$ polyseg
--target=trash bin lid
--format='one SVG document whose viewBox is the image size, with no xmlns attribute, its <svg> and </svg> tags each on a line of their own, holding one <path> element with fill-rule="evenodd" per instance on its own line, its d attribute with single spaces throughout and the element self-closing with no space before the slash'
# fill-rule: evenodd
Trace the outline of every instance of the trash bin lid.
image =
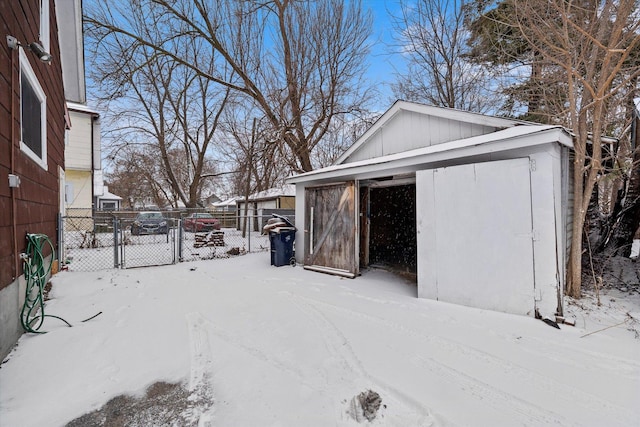
<svg viewBox="0 0 640 427">
<path fill-rule="evenodd" d="M 287 217 L 273 213 L 272 212 L 272 217 L 277 218 L 282 220 L 289 226 L 295 228 L 295 226 Z"/>
<path fill-rule="evenodd" d="M 268 231 L 271 233 L 278 233 L 278 234 L 285 231 L 296 231 L 298 230 L 294 227 L 288 227 L 284 226 L 286 227 L 276 227 Z"/>
</svg>

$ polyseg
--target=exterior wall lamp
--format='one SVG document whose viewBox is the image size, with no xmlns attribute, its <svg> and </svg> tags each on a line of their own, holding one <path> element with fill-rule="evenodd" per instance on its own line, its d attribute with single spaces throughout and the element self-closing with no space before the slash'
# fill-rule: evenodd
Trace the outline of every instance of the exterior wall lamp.
<svg viewBox="0 0 640 427">
<path fill-rule="evenodd" d="M 52 59 L 52 55 L 46 51 L 40 43 L 36 42 L 33 42 L 26 46 L 30 50 L 36 55 L 39 60 L 47 64 L 51 63 Z M 14 36 L 7 35 L 7 43 L 8 47 L 15 50 L 22 45 Z"/>
</svg>

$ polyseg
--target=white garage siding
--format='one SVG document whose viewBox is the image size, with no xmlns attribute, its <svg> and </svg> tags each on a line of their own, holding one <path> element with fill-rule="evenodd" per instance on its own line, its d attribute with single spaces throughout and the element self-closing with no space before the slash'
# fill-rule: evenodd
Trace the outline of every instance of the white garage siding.
<svg viewBox="0 0 640 427">
<path fill-rule="evenodd" d="M 418 296 L 477 307 L 519 314 L 549 316 L 562 313 L 570 187 L 566 169 L 567 156 L 572 146 L 572 138 L 563 128 L 512 121 L 423 106 L 406 108 L 406 103 L 397 103 L 332 166 L 293 177 L 286 181 L 296 185 L 296 255 L 298 262 L 305 263 L 303 255 L 308 244 L 310 209 L 305 202 L 305 188 L 331 186 L 341 182 L 354 181 L 358 192 L 372 181 L 401 182 L 415 178 L 416 214 L 415 222 L 417 255 Z M 368 243 L 362 238 L 357 215 L 354 221 L 355 266 L 366 266 L 367 260 L 357 245 Z M 456 131 L 464 129 L 480 129 L 487 134 L 446 141 L 441 136 L 454 137 Z M 326 259 L 326 265 L 336 264 L 338 260 Z M 418 148 L 411 149 L 414 144 L 423 144 Z M 468 127 L 458 124 L 467 121 Z"/>
<path fill-rule="evenodd" d="M 465 305 L 520 314 L 533 314 L 535 303 L 535 289 L 533 244 L 534 236 L 531 201 L 530 162 L 528 157 L 510 160 L 464 165 L 417 172 L 418 296 Z"/>
</svg>

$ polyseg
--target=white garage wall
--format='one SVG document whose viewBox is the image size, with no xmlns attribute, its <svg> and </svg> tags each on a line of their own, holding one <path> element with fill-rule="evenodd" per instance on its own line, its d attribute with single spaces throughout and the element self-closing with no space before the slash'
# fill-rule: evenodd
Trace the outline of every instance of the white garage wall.
<svg viewBox="0 0 640 427">
<path fill-rule="evenodd" d="M 418 296 L 495 310 L 532 315 L 536 309 L 541 316 L 551 316 L 562 309 L 564 250 L 562 243 L 562 210 L 563 199 L 559 159 L 560 149 L 551 145 L 544 149 L 529 153 L 529 157 L 520 159 L 516 169 L 503 167 L 514 159 L 416 172 L 417 194 L 418 267 Z M 530 222 L 528 230 L 511 229 L 511 235 L 502 232 L 513 225 L 511 216 Z M 529 241 L 523 247 L 523 238 Z M 457 170 L 461 173 L 448 173 Z"/>
<path fill-rule="evenodd" d="M 534 314 L 535 306 L 531 196 L 528 158 L 515 159 L 450 167 L 418 172 L 417 178 L 418 278 L 418 295 L 464 305 L 528 315 Z"/>
</svg>

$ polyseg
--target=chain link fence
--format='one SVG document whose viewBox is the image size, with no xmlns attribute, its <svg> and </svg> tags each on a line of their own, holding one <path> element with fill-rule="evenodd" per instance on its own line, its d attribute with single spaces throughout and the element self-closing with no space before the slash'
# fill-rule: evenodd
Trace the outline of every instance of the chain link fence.
<svg viewBox="0 0 640 427">
<path fill-rule="evenodd" d="M 250 211 L 248 215 L 233 211 L 216 212 L 203 210 L 141 211 L 96 211 L 67 209 L 67 215 L 61 218 L 60 224 L 63 243 L 60 258 L 66 268 L 76 271 L 94 271 L 112 268 L 128 268 L 172 264 L 179 262 L 228 258 L 252 252 L 270 251 L 269 236 L 261 230 L 274 213 L 283 213 L 293 223 L 292 211 L 276 210 Z"/>
</svg>

